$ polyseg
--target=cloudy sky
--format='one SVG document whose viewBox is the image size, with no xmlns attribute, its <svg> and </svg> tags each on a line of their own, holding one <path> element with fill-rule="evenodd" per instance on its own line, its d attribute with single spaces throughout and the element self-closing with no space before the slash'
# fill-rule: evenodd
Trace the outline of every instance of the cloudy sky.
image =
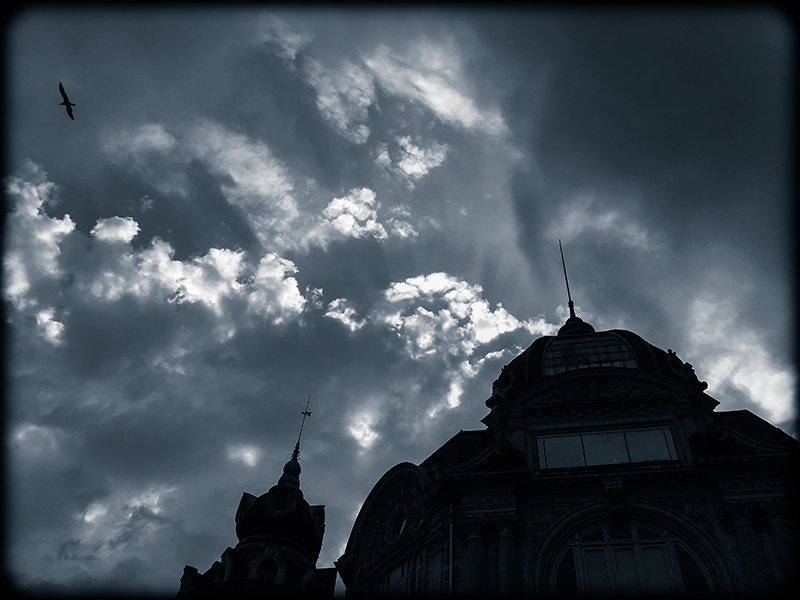
<svg viewBox="0 0 800 600">
<path fill-rule="evenodd" d="M 767 12 L 454 11 L 220 10 L 33 10 L 18 14 L 7 28 L 7 201 L 3 261 L 7 325 L 8 568 L 22 586 L 101 587 L 175 593 L 185 563 L 205 571 L 235 539 L 233 516 L 243 490 L 259 495 L 275 484 L 296 440 L 306 399 L 313 414 L 303 430 L 301 485 L 311 504 L 326 504 L 327 529 L 319 566 L 328 568 L 341 554 L 360 504 L 383 473 L 399 461 L 420 462 L 461 429 L 481 429 L 492 382 L 506 363 L 538 337 L 554 333 L 568 314 L 557 240 L 563 241 L 576 312 L 598 329 L 626 328 L 691 363 L 723 410 L 748 409 L 795 435 L 790 149 L 793 30 L 780 14 Z M 59 104 L 59 80 L 75 105 L 73 122 Z"/>
</svg>

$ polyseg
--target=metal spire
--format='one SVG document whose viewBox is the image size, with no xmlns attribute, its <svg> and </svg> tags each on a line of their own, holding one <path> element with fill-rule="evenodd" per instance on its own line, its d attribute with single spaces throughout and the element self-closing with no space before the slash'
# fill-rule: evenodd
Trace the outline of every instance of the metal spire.
<svg viewBox="0 0 800 600">
<path fill-rule="evenodd" d="M 307 416 L 310 417 L 311 413 L 308 408 L 310 401 L 310 395 L 309 395 L 305 409 L 302 413 L 303 417 L 301 424 L 300 430 L 296 444 L 291 457 L 292 460 L 299 460 L 300 444 L 300 440 L 301 438 L 305 420 Z"/>
<path fill-rule="evenodd" d="M 564 271 L 566 286 L 568 294 L 568 305 L 570 312 L 570 318 L 576 317 L 574 310 L 574 305 L 571 297 L 568 280 L 566 268 L 564 258 L 562 244 L 559 238 L 559 246 L 561 254 L 562 266 Z"/>
</svg>

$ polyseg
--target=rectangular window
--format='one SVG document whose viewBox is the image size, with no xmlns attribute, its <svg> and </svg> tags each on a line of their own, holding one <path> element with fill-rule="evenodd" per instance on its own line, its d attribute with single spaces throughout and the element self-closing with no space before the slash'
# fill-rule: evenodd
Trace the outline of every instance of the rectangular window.
<svg viewBox="0 0 800 600">
<path fill-rule="evenodd" d="M 590 466 L 677 460 L 678 457 L 669 427 L 647 429 L 542 437 L 538 438 L 539 460 L 540 467 L 544 469 Z"/>
<path fill-rule="evenodd" d="M 669 569 L 664 552 L 663 546 L 645 546 L 641 548 L 646 579 L 648 583 L 648 592 L 654 594 L 669 594 L 673 592 L 669 574 Z"/>
<path fill-rule="evenodd" d="M 581 436 L 556 437 L 545 439 L 544 452 L 547 468 L 553 468 L 583 466 L 585 465 Z"/>
<path fill-rule="evenodd" d="M 634 547 L 616 547 L 612 549 L 613 553 L 617 588 L 619 594 L 624 595 L 629 595 L 641 593 L 635 554 L 634 556 Z"/>
<path fill-rule="evenodd" d="M 652 430 L 632 431 L 626 433 L 626 437 L 631 458 L 631 462 L 641 462 L 665 460 L 675 460 L 677 457 L 668 430 L 662 429 L 656 429 Z"/>
<path fill-rule="evenodd" d="M 604 549 L 584 549 L 583 556 L 586 567 L 586 573 L 588 581 L 588 588 L 600 595 L 606 595 L 611 593 L 611 588 L 608 576 L 607 562 Z"/>
<path fill-rule="evenodd" d="M 585 450 L 586 462 L 587 466 L 614 464 L 630 463 L 625 441 L 625 434 L 622 432 L 615 433 L 606 433 L 587 435 L 582 436 Z"/>
</svg>

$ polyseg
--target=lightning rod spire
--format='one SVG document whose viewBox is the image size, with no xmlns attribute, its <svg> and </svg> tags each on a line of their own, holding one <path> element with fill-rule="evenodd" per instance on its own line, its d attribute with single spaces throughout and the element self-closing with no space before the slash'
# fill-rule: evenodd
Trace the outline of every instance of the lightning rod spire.
<svg viewBox="0 0 800 600">
<path fill-rule="evenodd" d="M 570 318 L 576 317 L 574 309 L 574 304 L 571 298 L 570 290 L 568 281 L 567 272 L 565 264 L 562 244 L 559 238 L 559 245 L 561 256 L 562 261 L 562 265 L 565 277 L 566 287 L 568 294 L 568 305 L 570 313 Z"/>
</svg>

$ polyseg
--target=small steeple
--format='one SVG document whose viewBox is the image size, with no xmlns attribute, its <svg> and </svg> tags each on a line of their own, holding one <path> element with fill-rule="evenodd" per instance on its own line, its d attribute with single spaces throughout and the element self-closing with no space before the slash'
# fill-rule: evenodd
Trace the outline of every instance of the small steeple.
<svg viewBox="0 0 800 600">
<path fill-rule="evenodd" d="M 299 476 L 301 469 L 299 462 L 300 446 L 300 442 L 306 416 L 310 417 L 311 413 L 308 409 L 310 401 L 310 395 L 309 395 L 305 409 L 302 413 L 303 417 L 301 424 L 299 435 L 290 459 L 284 466 L 283 473 L 278 481 L 278 485 L 289 485 L 299 490 Z"/>
<path fill-rule="evenodd" d="M 570 316 L 565 323 L 559 330 L 557 336 L 591 333 L 595 332 L 594 328 L 590 325 L 575 315 L 574 304 L 572 300 L 569 286 L 562 245 L 559 238 L 559 245 L 568 296 L 568 304 Z"/>
</svg>

